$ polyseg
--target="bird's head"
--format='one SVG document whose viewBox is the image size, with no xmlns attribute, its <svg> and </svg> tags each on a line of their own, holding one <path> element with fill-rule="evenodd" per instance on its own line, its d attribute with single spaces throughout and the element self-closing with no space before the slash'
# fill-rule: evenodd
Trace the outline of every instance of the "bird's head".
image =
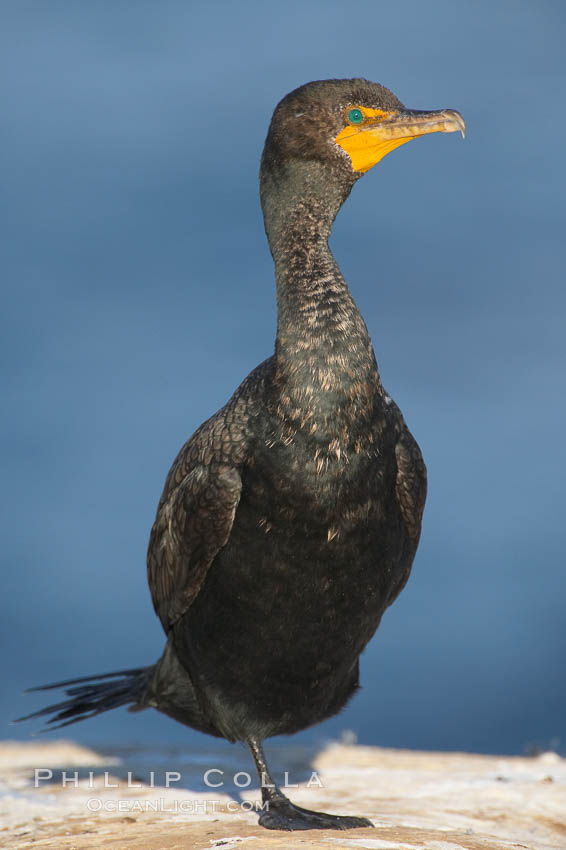
<svg viewBox="0 0 566 850">
<path fill-rule="evenodd" d="M 360 177 L 392 150 L 410 140 L 433 132 L 465 132 L 465 123 L 459 112 L 450 109 L 430 111 L 407 110 L 397 97 L 384 86 L 362 79 L 313 81 L 302 86 L 284 97 L 275 109 L 266 141 L 264 153 L 264 166 L 272 170 L 291 160 L 319 161 L 335 170 L 342 171 L 354 180 Z"/>
<path fill-rule="evenodd" d="M 463 117 L 455 110 L 420 111 L 406 109 L 396 96 L 384 86 L 361 79 L 311 81 L 284 97 L 275 109 L 264 147 L 260 175 L 260 192 L 267 234 L 273 252 L 286 236 L 288 241 L 292 221 L 305 233 L 308 229 L 325 237 L 329 234 L 335 216 L 356 181 L 393 149 L 416 137 L 435 132 L 465 132 Z"/>
</svg>

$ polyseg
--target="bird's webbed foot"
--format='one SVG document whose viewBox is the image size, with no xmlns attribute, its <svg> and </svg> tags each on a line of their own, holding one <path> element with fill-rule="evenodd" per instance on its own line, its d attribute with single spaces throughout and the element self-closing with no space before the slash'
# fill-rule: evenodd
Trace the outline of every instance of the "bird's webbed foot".
<svg viewBox="0 0 566 850">
<path fill-rule="evenodd" d="M 267 801 L 268 807 L 261 814 L 259 818 L 259 824 L 268 829 L 293 831 L 300 830 L 325 829 L 344 830 L 374 826 L 367 818 L 334 815 L 308 810 L 295 805 L 288 799 L 283 796 L 279 798 Z"/>
<path fill-rule="evenodd" d="M 308 810 L 295 805 L 286 797 L 273 781 L 268 770 L 261 741 L 255 737 L 250 736 L 248 743 L 257 768 L 262 790 L 262 800 L 265 807 L 262 811 L 259 818 L 259 824 L 268 829 L 293 831 L 319 829 L 345 830 L 358 828 L 373 827 L 372 823 L 366 818 L 334 815 Z"/>
</svg>

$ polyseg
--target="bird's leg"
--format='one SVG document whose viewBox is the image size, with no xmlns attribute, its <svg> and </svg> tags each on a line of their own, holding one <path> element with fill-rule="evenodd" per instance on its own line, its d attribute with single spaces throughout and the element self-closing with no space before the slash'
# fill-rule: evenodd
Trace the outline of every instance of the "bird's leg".
<svg viewBox="0 0 566 850">
<path fill-rule="evenodd" d="M 259 777 L 264 808 L 259 818 L 259 824 L 269 829 L 287 830 L 332 829 L 338 829 L 342 830 L 373 826 L 372 822 L 365 818 L 331 815 L 308 810 L 294 805 L 279 788 L 270 776 L 262 746 L 261 741 L 254 737 L 249 737 L 248 742 L 256 767 Z"/>
</svg>

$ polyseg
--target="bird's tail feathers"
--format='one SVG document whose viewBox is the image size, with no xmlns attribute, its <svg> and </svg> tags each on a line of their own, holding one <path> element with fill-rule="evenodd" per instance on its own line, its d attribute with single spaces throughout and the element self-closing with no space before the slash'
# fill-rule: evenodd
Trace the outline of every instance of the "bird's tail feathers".
<svg viewBox="0 0 566 850">
<path fill-rule="evenodd" d="M 143 703 L 143 697 L 154 671 L 154 666 L 146 667 L 77 678 L 31 688 L 26 692 L 31 692 L 63 688 L 69 698 L 22 717 L 17 718 L 15 723 L 52 714 L 47 723 L 47 728 L 40 730 L 45 732 L 72 724 L 124 705 L 131 705 L 132 710 L 145 707 Z"/>
</svg>

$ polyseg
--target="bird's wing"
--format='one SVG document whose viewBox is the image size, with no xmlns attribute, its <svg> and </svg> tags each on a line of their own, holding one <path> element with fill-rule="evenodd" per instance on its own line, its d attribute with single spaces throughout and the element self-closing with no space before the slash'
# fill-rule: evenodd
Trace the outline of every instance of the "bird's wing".
<svg viewBox="0 0 566 850">
<path fill-rule="evenodd" d="M 391 605 L 402 591 L 409 577 L 413 560 L 420 537 L 422 517 L 426 498 L 427 484 L 426 468 L 418 445 L 408 429 L 401 413 L 394 402 L 390 402 L 390 408 L 395 418 L 395 428 L 397 432 L 397 438 L 395 446 L 396 471 L 395 484 L 395 496 L 400 513 L 407 532 L 407 537 L 402 556 L 405 568 L 396 578 L 390 588 L 387 605 Z"/>
<path fill-rule="evenodd" d="M 147 559 L 148 580 L 154 607 L 167 633 L 188 609 L 200 591 L 208 571 L 218 553 L 228 543 L 242 490 L 241 472 L 250 460 L 250 437 L 249 420 L 262 403 L 273 372 L 273 358 L 268 358 L 251 372 L 238 388 L 228 403 L 198 429 L 183 447 L 173 464 L 167 478 L 150 537 Z"/>
<path fill-rule="evenodd" d="M 243 438 L 240 426 L 231 422 L 225 409 L 201 426 L 180 452 L 169 473 L 151 533 L 147 557 L 148 579 L 154 607 L 166 631 L 186 612 L 199 592 L 207 572 L 218 552 L 228 541 L 240 496 L 242 484 L 239 469 L 242 460 Z"/>
<path fill-rule="evenodd" d="M 395 491 L 398 504 L 409 536 L 416 546 L 420 536 L 422 517 L 426 498 L 427 484 L 427 477 L 426 468 L 418 445 L 405 425 L 399 436 L 395 449 L 397 467 Z"/>
</svg>

